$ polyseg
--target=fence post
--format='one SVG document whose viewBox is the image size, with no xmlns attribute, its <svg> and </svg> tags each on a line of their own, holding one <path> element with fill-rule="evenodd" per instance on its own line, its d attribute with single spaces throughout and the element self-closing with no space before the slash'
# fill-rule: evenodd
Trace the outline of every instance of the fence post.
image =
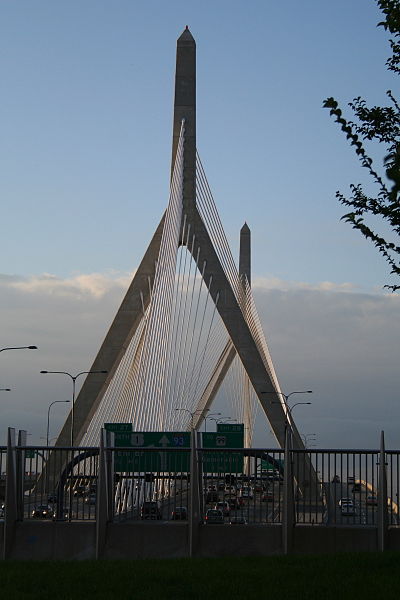
<svg viewBox="0 0 400 600">
<path fill-rule="evenodd" d="M 111 437 L 109 432 L 101 428 L 100 437 L 99 454 L 97 487 L 96 494 L 96 559 L 101 558 L 105 546 L 107 530 L 107 523 L 110 521 L 112 513 L 112 493 L 113 489 L 112 474 L 112 460 L 109 449 Z"/>
<path fill-rule="evenodd" d="M 27 431 L 19 429 L 17 445 L 19 449 L 16 452 L 16 488 L 17 520 L 22 521 L 24 517 L 24 493 L 25 471 L 25 450 L 21 449 L 26 446 L 27 440 Z"/>
<path fill-rule="evenodd" d="M 379 459 L 379 476 L 377 520 L 378 522 L 378 551 L 382 552 L 386 549 L 387 543 L 388 521 L 388 508 L 387 485 L 386 458 L 384 434 L 381 430 L 380 452 Z"/>
<path fill-rule="evenodd" d="M 191 432 L 190 479 L 190 486 L 189 521 L 189 556 L 192 557 L 196 555 L 197 548 L 200 516 L 199 509 L 200 504 L 199 501 L 198 466 L 197 447 L 197 433 L 193 428 Z"/>
<path fill-rule="evenodd" d="M 283 502 L 282 529 L 282 535 L 283 553 L 287 554 L 291 553 L 293 540 L 294 514 L 294 496 L 293 483 L 292 460 L 291 435 L 290 427 L 286 427 L 285 437 L 284 462 Z"/>
<path fill-rule="evenodd" d="M 18 517 L 17 510 L 17 478 L 15 429 L 9 427 L 7 437 L 6 475 L 5 504 L 4 536 L 3 555 L 3 559 L 7 559 L 10 557 L 15 536 L 15 525 Z"/>
</svg>

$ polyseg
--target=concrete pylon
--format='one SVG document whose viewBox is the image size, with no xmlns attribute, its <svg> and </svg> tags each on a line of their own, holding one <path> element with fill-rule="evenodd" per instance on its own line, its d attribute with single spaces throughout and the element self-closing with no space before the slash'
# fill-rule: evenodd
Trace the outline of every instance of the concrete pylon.
<svg viewBox="0 0 400 600">
<path fill-rule="evenodd" d="M 230 337 L 231 343 L 241 361 L 279 443 L 283 448 L 286 416 L 279 394 L 244 315 L 241 300 L 237 298 L 225 273 L 206 227 L 196 205 L 196 43 L 187 27 L 177 41 L 175 92 L 172 152 L 172 169 L 175 163 L 179 133 L 183 120 L 185 130 L 183 168 L 182 220 L 181 233 L 185 222 L 187 235 L 179 241 L 191 253 L 204 282 Z M 80 442 L 113 377 L 149 303 L 164 224 L 164 216 L 158 227 L 92 366 L 91 371 L 106 370 L 107 374 L 88 374 L 76 401 L 74 415 L 76 445 Z M 240 262 L 241 275 L 250 283 L 250 233 L 246 224 L 241 233 L 241 245 L 243 249 Z M 56 446 L 68 445 L 71 417 L 69 416 L 57 441 Z M 293 448 L 303 449 L 304 445 L 294 425 L 293 428 Z M 216 379 L 220 378 L 223 368 L 220 373 L 215 373 Z"/>
</svg>

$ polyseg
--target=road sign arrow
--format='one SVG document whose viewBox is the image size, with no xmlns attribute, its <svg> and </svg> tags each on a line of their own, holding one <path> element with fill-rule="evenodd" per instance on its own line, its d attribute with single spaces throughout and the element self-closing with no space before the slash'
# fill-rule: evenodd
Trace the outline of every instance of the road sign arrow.
<svg viewBox="0 0 400 600">
<path fill-rule="evenodd" d="M 166 447 L 169 445 L 170 445 L 170 441 L 166 435 L 163 435 L 161 439 L 158 442 L 158 444 L 165 448 Z"/>
</svg>

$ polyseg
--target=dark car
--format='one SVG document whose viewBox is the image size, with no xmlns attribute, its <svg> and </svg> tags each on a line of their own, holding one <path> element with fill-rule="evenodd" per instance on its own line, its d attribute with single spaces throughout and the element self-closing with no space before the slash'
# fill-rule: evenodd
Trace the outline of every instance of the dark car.
<svg viewBox="0 0 400 600">
<path fill-rule="evenodd" d="M 219 497 L 218 498 L 218 493 L 215 491 L 210 491 L 208 492 L 207 492 L 205 501 L 207 504 L 210 503 L 214 503 L 218 501 Z"/>
<path fill-rule="evenodd" d="M 142 503 L 140 511 L 140 516 L 142 520 L 161 520 L 162 518 L 161 512 L 158 503 L 155 501 L 147 501 Z"/>
<path fill-rule="evenodd" d="M 205 524 L 224 524 L 224 516 L 221 510 L 215 509 L 210 509 L 206 511 L 205 520 Z"/>
<path fill-rule="evenodd" d="M 174 511 L 172 511 L 171 518 L 173 520 L 187 520 L 188 516 L 187 509 L 186 507 L 176 507 Z"/>
<path fill-rule="evenodd" d="M 52 519 L 54 515 L 54 511 L 53 510 L 50 506 L 46 505 L 39 505 L 32 510 L 31 516 L 34 518 L 48 519 Z"/>
<path fill-rule="evenodd" d="M 58 498 L 57 492 L 50 492 L 47 498 L 48 502 L 51 503 L 56 503 Z"/>
</svg>

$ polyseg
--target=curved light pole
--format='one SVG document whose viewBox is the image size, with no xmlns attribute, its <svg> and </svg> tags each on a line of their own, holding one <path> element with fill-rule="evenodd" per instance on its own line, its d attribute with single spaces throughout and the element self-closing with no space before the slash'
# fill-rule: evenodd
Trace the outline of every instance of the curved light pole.
<svg viewBox="0 0 400 600">
<path fill-rule="evenodd" d="M 51 406 L 52 406 L 56 403 L 69 403 L 70 401 L 71 400 L 67 400 L 63 401 L 54 401 L 49 405 L 47 415 L 47 427 L 46 442 L 47 448 L 49 445 L 49 426 L 50 410 Z"/>
<path fill-rule="evenodd" d="M 285 439 L 286 437 L 286 431 L 289 424 L 292 431 L 292 424 L 291 426 L 292 418 L 292 412 L 295 407 L 299 405 L 310 405 L 312 402 L 296 402 L 291 408 L 288 404 L 289 397 L 295 394 L 309 394 L 313 393 L 312 390 L 307 390 L 305 391 L 294 391 L 287 394 L 282 393 L 284 392 L 264 392 L 264 394 L 271 393 L 275 394 L 280 395 L 284 398 L 285 408 L 286 406 L 285 421 Z M 281 404 L 281 402 L 273 401 L 272 400 L 271 404 Z M 289 414 L 289 419 L 288 417 Z"/>
<path fill-rule="evenodd" d="M 74 409 L 76 389 L 76 381 L 80 376 L 84 374 L 89 374 L 106 373 L 109 371 L 103 370 L 97 370 L 82 372 L 78 373 L 77 375 L 73 375 L 67 372 L 59 371 L 51 371 L 43 370 L 39 372 L 42 374 L 62 374 L 66 375 L 71 378 L 73 385 L 72 397 L 71 418 L 71 447 L 73 447 L 74 437 Z"/>
<path fill-rule="evenodd" d="M 9 388 L 0 388 L 0 391 L 11 391 L 11 389 Z"/>
<path fill-rule="evenodd" d="M 31 346 L 15 347 L 7 347 L 0 349 L 0 353 L 1 352 L 8 350 L 12 350 L 27 349 L 38 349 L 37 346 L 33 345 L 29 345 Z"/>
<path fill-rule="evenodd" d="M 197 410 L 193 412 L 188 409 L 182 407 L 178 407 L 174 409 L 176 410 L 174 411 L 182 411 L 187 412 L 190 416 L 190 430 L 193 431 L 193 421 L 194 415 L 202 411 Z"/>
<path fill-rule="evenodd" d="M 205 432 L 207 432 L 207 419 L 211 419 L 215 416 L 221 416 L 222 413 L 211 413 L 211 414 L 204 417 L 205 428 Z"/>
</svg>

